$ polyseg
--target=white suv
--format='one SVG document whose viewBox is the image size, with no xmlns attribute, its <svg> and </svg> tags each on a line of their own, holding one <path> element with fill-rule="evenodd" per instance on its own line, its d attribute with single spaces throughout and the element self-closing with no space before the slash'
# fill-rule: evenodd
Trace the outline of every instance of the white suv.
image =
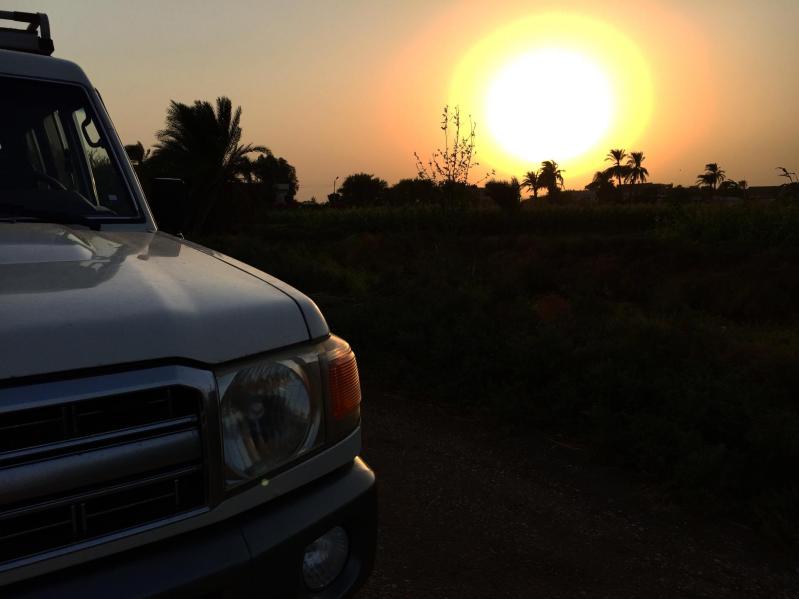
<svg viewBox="0 0 799 599">
<path fill-rule="evenodd" d="M 339 597 L 351 593 L 369 575 L 375 550 L 376 508 L 373 473 L 360 459 L 360 390 L 355 356 L 345 341 L 331 335 L 319 310 L 305 295 L 263 272 L 188 241 L 159 231 L 97 91 L 76 64 L 53 58 L 46 15 L 0 11 L 0 18 L 25 23 L 26 29 L 0 28 L 0 596 L 138 597 L 171 594 L 229 597 L 237 595 Z"/>
</svg>

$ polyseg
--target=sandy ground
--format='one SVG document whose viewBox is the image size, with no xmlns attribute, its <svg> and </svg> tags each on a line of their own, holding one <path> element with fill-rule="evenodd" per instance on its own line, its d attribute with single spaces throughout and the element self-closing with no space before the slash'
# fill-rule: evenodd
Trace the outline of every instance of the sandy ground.
<svg viewBox="0 0 799 599">
<path fill-rule="evenodd" d="M 645 598 L 799 597 L 799 558 L 788 555 L 740 524 L 705 519 L 665 504 L 642 483 L 630 480 L 629 474 L 598 466 L 582 448 L 541 435 L 515 436 L 500 428 L 431 404 L 379 392 L 368 384 L 364 390 L 364 457 L 379 476 L 380 536 L 376 569 L 359 597 L 452 597 L 538 597 Z"/>
</svg>

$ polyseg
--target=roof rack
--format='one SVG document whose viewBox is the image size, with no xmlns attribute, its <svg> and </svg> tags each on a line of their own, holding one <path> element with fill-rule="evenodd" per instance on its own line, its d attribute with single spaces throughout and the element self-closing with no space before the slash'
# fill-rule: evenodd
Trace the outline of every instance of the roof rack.
<svg viewBox="0 0 799 599">
<path fill-rule="evenodd" d="M 54 45 L 50 35 L 49 21 L 47 15 L 43 13 L 32 13 L 12 11 L 0 11 L 0 20 L 6 20 L 27 23 L 27 28 L 23 29 L 0 27 L 0 49 L 4 49 L 20 51 L 50 56 L 54 50 Z"/>
</svg>

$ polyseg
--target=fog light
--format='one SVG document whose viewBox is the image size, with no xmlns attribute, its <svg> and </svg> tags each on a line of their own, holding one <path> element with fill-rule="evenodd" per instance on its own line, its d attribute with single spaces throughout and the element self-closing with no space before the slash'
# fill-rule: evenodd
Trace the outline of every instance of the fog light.
<svg viewBox="0 0 799 599">
<path fill-rule="evenodd" d="M 313 591 L 319 591 L 334 581 L 342 571 L 347 561 L 349 550 L 348 535 L 342 527 L 336 526 L 315 540 L 306 548 L 303 560 L 303 575 L 306 586 Z"/>
</svg>

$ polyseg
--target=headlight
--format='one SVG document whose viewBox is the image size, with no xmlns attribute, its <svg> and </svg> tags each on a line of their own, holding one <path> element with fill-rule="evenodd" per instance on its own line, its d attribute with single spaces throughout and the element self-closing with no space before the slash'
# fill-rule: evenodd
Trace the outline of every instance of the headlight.
<svg viewBox="0 0 799 599">
<path fill-rule="evenodd" d="M 277 468 L 312 448 L 321 440 L 319 433 L 321 420 L 319 401 L 312 396 L 306 374 L 299 365 L 288 361 L 262 363 L 244 368 L 221 379 L 219 387 L 224 387 L 221 410 L 226 478 L 229 485 L 250 480 Z"/>
<path fill-rule="evenodd" d="M 225 483 L 228 489 L 265 476 L 325 443 L 336 443 L 349 435 L 359 426 L 361 393 L 356 358 L 349 345 L 341 339 L 332 335 L 325 340 L 267 358 L 227 368 L 216 373 L 219 387 Z"/>
</svg>

